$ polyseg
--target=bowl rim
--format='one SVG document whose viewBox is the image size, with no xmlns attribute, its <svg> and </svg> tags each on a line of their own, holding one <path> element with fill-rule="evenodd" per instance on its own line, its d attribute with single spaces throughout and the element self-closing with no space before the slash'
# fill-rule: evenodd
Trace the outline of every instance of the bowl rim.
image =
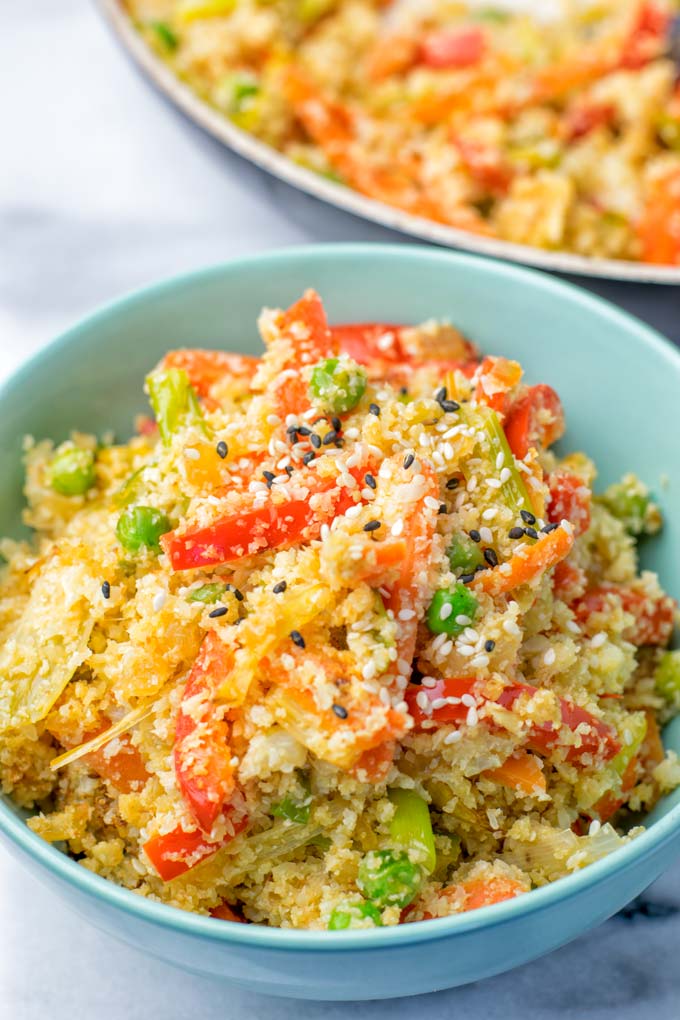
<svg viewBox="0 0 680 1020">
<path fill-rule="evenodd" d="M 89 871 L 32 832 L 4 799 L 0 799 L 0 830 L 12 844 L 62 882 L 122 912 L 165 929 L 226 944 L 257 947 L 272 951 L 342 952 L 356 950 L 379 950 L 460 936 L 487 927 L 497 927 L 551 908 L 562 900 L 581 894 L 599 883 L 614 879 L 680 837 L 680 803 L 673 805 L 663 817 L 629 843 L 582 870 L 516 898 L 466 913 L 407 925 L 356 931 L 328 932 L 246 925 L 196 914 L 146 898 Z M 338 243 L 294 246 L 214 263 L 152 282 L 95 308 L 31 356 L 0 384 L 0 404 L 15 388 L 24 386 L 39 363 L 66 348 L 110 317 L 171 294 L 232 274 L 247 272 L 251 267 L 277 266 L 296 259 L 355 263 L 360 259 L 379 260 L 382 268 L 386 262 L 444 263 L 494 278 L 501 277 L 576 305 L 584 312 L 627 331 L 643 349 L 653 350 L 680 379 L 680 351 L 660 333 L 631 314 L 573 284 L 523 266 L 482 258 L 473 254 L 410 244 Z"/>
<path fill-rule="evenodd" d="M 663 285 L 680 284 L 680 266 L 644 263 L 639 261 L 580 255 L 569 251 L 554 251 L 497 238 L 486 237 L 404 211 L 323 177 L 311 170 L 297 164 L 267 143 L 238 127 L 181 79 L 151 48 L 136 29 L 123 0 L 97 0 L 96 6 L 122 47 L 151 84 L 189 120 L 241 157 L 300 191 L 365 220 L 428 242 L 548 270 L 574 274 L 589 278 L 600 278 Z"/>
</svg>

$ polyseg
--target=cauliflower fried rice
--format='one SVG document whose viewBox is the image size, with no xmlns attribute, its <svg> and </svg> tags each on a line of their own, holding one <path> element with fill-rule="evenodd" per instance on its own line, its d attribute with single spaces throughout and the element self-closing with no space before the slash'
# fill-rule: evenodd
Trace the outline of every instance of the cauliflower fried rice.
<svg viewBox="0 0 680 1020">
<path fill-rule="evenodd" d="M 594 862 L 635 836 L 635 817 L 680 783 L 680 764 L 661 744 L 658 728 L 680 708 L 680 653 L 668 651 L 677 607 L 651 573 L 638 571 L 636 541 L 661 528 L 661 513 L 643 483 L 630 474 L 596 497 L 594 464 L 581 452 L 560 458 L 550 449 L 565 427 L 560 398 L 548 384 L 526 385 L 517 362 L 481 354 L 450 324 L 328 326 L 320 298 L 310 290 L 287 311 L 265 310 L 260 317 L 263 357 L 190 349 L 171 352 L 146 380 L 154 417 L 141 418 L 129 443 L 76 433 L 63 445 L 26 440 L 26 518 L 35 541 L 0 543 L 0 784 L 31 816 L 27 823 L 40 837 L 65 846 L 81 865 L 143 896 L 218 918 L 276 926 L 335 930 L 405 923 L 449 915 L 517 896 Z"/>
<path fill-rule="evenodd" d="M 126 0 L 124 6 L 148 43 L 195 92 L 233 122 L 304 167 L 403 211 L 471 232 L 543 249 L 571 251 L 580 255 L 680 265 L 680 16 L 677 0 L 594 0 L 558 3 L 559 17 L 536 16 L 509 11 L 508 5 L 360 0 Z"/>
</svg>

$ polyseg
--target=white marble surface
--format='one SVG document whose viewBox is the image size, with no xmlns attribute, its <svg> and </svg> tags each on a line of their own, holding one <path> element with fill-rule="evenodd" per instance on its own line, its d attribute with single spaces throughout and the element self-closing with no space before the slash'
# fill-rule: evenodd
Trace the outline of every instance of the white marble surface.
<svg viewBox="0 0 680 1020">
<path fill-rule="evenodd" d="M 154 279 L 234 255 L 308 241 L 397 239 L 389 232 L 324 207 L 263 176 L 188 125 L 145 85 L 118 49 L 90 3 L 83 0 L 3 0 L 0 39 L 0 376 L 96 304 Z M 680 866 L 666 876 L 643 899 L 663 908 L 616 919 L 544 960 L 479 985 L 398 1003 L 333 1005 L 285 1003 L 234 990 L 182 974 L 118 944 L 71 914 L 51 892 L 38 885 L 0 846 L 0 1020 L 70 1020 L 92 1014 L 99 1020 L 182 1020 L 186 1017 L 273 1020 L 340 1020 L 349 1014 L 371 1020 L 420 1014 L 427 1020 L 442 1020 L 454 1011 L 473 1020 L 552 1020 L 588 1017 L 598 1020 L 674 1020 L 680 1016 Z M 641 315 L 680 342 L 680 292 L 602 283 L 593 288 Z"/>
</svg>

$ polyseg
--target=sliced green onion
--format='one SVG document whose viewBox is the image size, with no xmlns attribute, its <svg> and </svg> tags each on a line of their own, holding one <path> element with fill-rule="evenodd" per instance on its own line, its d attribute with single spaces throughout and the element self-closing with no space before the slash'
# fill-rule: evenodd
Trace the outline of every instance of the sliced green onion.
<svg viewBox="0 0 680 1020">
<path fill-rule="evenodd" d="M 656 690 L 667 702 L 674 703 L 680 702 L 680 650 L 664 652 L 656 669 L 654 677 Z"/>
<path fill-rule="evenodd" d="M 359 929 L 382 926 L 381 912 L 372 903 L 362 900 L 356 900 L 343 903 L 335 907 L 332 912 L 328 924 L 328 930 L 335 931 L 350 929 Z"/>
<path fill-rule="evenodd" d="M 197 602 L 207 604 L 213 604 L 219 601 L 225 593 L 227 587 L 222 583 L 207 583 L 189 593 L 185 599 L 189 602 Z"/>
<path fill-rule="evenodd" d="M 366 370 L 348 358 L 330 358 L 318 363 L 313 369 L 309 387 L 312 398 L 321 403 L 324 408 L 336 414 L 347 413 L 357 405 L 366 390 L 367 380 Z"/>
<path fill-rule="evenodd" d="M 396 906 L 402 908 L 408 905 L 416 896 L 421 886 L 423 874 L 422 869 L 412 862 L 406 851 L 378 850 L 367 853 L 360 863 L 357 883 L 361 892 L 378 907 Z"/>
<path fill-rule="evenodd" d="M 389 798 L 396 808 L 390 826 L 390 837 L 397 844 L 408 850 L 416 851 L 423 857 L 422 864 L 426 871 L 432 872 L 436 865 L 436 853 L 429 808 L 426 802 L 413 790 L 394 788 L 389 791 Z"/>
<path fill-rule="evenodd" d="M 507 441 L 504 430 L 495 412 L 487 410 L 482 427 L 488 438 L 491 449 L 491 460 L 494 464 L 499 454 L 503 453 L 503 464 L 510 472 L 510 477 L 497 492 L 511 510 L 517 514 L 523 509 L 533 514 L 533 507 L 524 480 L 515 465 L 514 457 Z"/>
<path fill-rule="evenodd" d="M 149 375 L 146 380 L 151 404 L 155 415 L 163 445 L 168 446 L 173 436 L 183 425 L 199 424 L 204 432 L 206 431 L 197 397 L 186 372 L 180 369 L 171 368 L 157 370 Z"/>
<path fill-rule="evenodd" d="M 179 44 L 179 39 L 177 35 L 170 26 L 165 22 L 159 20 L 150 22 L 150 27 L 161 44 L 169 51 L 173 51 L 177 49 Z"/>
<path fill-rule="evenodd" d="M 474 542 L 463 533 L 455 533 L 452 538 L 451 543 L 447 551 L 450 566 L 452 571 L 459 571 L 464 574 L 474 573 L 476 567 L 484 564 L 484 557 L 479 544 Z"/>
</svg>

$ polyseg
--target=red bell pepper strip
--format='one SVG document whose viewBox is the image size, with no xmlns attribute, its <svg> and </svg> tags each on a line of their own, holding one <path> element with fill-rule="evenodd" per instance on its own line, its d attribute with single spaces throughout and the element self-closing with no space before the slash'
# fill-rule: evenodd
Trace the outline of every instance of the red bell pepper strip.
<svg viewBox="0 0 680 1020">
<path fill-rule="evenodd" d="M 188 832 L 178 826 L 168 833 L 161 834 L 151 838 L 143 846 L 145 853 L 161 879 L 167 882 L 187 872 L 215 853 L 245 829 L 248 821 L 246 815 L 231 819 L 229 809 L 225 813 L 231 823 L 231 830 L 219 841 L 211 843 L 199 829 Z"/>
<path fill-rule="evenodd" d="M 550 475 L 548 479 L 550 495 L 547 507 L 548 521 L 559 524 L 564 518 L 570 522 L 576 536 L 583 534 L 589 529 L 591 517 L 591 492 L 585 483 L 577 476 L 568 472 L 558 470 Z"/>
<path fill-rule="evenodd" d="M 289 413 L 298 416 L 310 407 L 307 382 L 298 371 L 302 366 L 313 365 L 324 359 L 331 357 L 337 352 L 337 343 L 330 331 L 321 299 L 315 291 L 307 290 L 303 297 L 282 314 L 278 322 L 280 338 L 274 342 L 286 345 L 287 353 L 281 365 L 282 376 L 274 379 L 271 389 L 271 395 L 277 415 L 284 423 Z"/>
<path fill-rule="evenodd" d="M 623 609 L 634 617 L 634 624 L 624 633 L 624 637 L 636 646 L 651 645 L 664 647 L 669 642 L 673 631 L 676 601 L 666 594 L 650 595 L 641 590 L 630 586 L 607 583 L 591 589 L 575 602 L 573 607 L 577 620 L 582 623 L 587 623 L 591 614 L 605 612 L 610 598 L 614 597 L 620 600 Z"/>
<path fill-rule="evenodd" d="M 680 170 L 673 168 L 651 182 L 644 211 L 637 227 L 637 232 L 641 245 L 643 262 L 657 264 L 680 265 Z"/>
<path fill-rule="evenodd" d="M 371 323 L 334 325 L 330 327 L 331 333 L 341 351 L 358 363 L 367 366 L 376 361 L 381 362 L 385 361 L 399 364 L 406 358 L 400 340 L 400 333 L 402 326 L 393 324 Z"/>
<path fill-rule="evenodd" d="M 515 174 L 515 169 L 504 159 L 500 149 L 472 139 L 468 139 L 455 135 L 452 140 L 459 154 L 462 164 L 473 180 L 480 184 L 483 188 L 494 194 L 501 195 L 506 194 Z"/>
<path fill-rule="evenodd" d="M 648 0 L 640 5 L 638 13 L 631 30 L 624 44 L 619 66 L 629 69 L 638 69 L 662 54 L 671 18 L 670 10 L 664 5 Z"/>
<path fill-rule="evenodd" d="M 161 544 L 175 571 L 220 564 L 270 549 L 287 547 L 303 539 L 309 541 L 318 537 L 323 524 L 342 514 L 355 502 L 354 493 L 360 501 L 360 488 L 351 491 L 339 485 L 337 478 L 321 478 L 315 469 L 299 469 L 291 483 L 302 492 L 299 497 L 292 495 L 279 501 L 257 505 L 251 493 L 243 494 L 241 508 L 205 527 L 193 528 L 191 524 L 162 536 Z M 359 484 L 370 467 L 366 463 L 350 468 L 350 473 Z M 309 498 L 316 494 L 327 496 L 321 508 L 311 507 Z"/>
<path fill-rule="evenodd" d="M 564 133 L 568 141 L 573 141 L 585 136 L 597 127 L 610 125 L 616 117 L 616 108 L 612 103 L 582 102 L 568 110 L 564 119 Z"/>
<path fill-rule="evenodd" d="M 518 400 L 511 405 L 504 427 L 509 446 L 517 459 L 524 459 L 531 446 L 547 448 L 564 434 L 565 428 L 564 412 L 559 396 L 550 386 L 540 384 L 529 388 Z"/>
<path fill-rule="evenodd" d="M 176 779 L 184 800 L 196 821 L 204 832 L 209 833 L 235 788 L 235 781 L 228 742 L 229 724 L 216 714 L 213 697 L 233 667 L 233 652 L 213 630 L 206 634 L 186 684 L 176 722 L 173 756 Z"/>
<path fill-rule="evenodd" d="M 475 692 L 475 677 L 439 679 L 434 687 L 412 686 L 407 690 L 405 698 L 416 729 L 422 729 L 425 722 L 430 721 L 440 725 L 465 722 L 469 708 L 459 700 L 452 704 L 448 703 L 429 710 L 422 708 L 418 703 L 421 691 L 430 703 L 452 698 L 461 699 L 466 695 L 472 695 L 479 706 L 488 700 L 484 694 Z M 582 762 L 584 754 L 609 760 L 620 750 L 620 744 L 614 730 L 586 710 L 565 699 L 560 698 L 561 725 L 572 732 L 579 728 L 580 746 L 569 746 L 566 755 L 568 761 Z M 533 725 L 530 730 L 527 745 L 529 749 L 544 756 L 550 753 L 559 743 L 560 727 L 556 727 L 551 723 Z M 539 689 L 527 684 L 511 684 L 503 689 L 494 702 L 511 710 L 521 696 L 532 697 Z"/>
<path fill-rule="evenodd" d="M 485 54 L 486 46 L 486 37 L 484 32 L 478 25 L 454 29 L 442 29 L 430 32 L 423 38 L 420 48 L 420 61 L 428 67 L 435 69 L 447 69 L 468 67 L 477 64 Z"/>
<path fill-rule="evenodd" d="M 223 902 L 210 910 L 210 916 L 217 919 L 235 922 L 238 923 L 248 923 L 244 917 L 236 912 L 228 903 Z"/>
</svg>

